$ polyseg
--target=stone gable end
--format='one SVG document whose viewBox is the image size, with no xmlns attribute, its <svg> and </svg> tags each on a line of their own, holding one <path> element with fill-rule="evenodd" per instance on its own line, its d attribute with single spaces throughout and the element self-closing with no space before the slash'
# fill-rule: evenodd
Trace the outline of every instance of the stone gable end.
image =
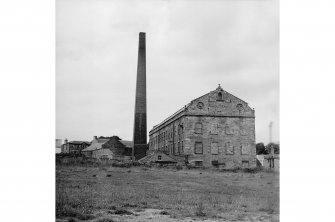
<svg viewBox="0 0 335 222">
<path fill-rule="evenodd" d="M 226 115 L 233 116 L 254 116 L 254 111 L 247 103 L 242 100 L 223 90 L 218 89 L 207 94 L 192 101 L 189 106 L 187 110 L 189 114 L 202 115 L 217 115 L 228 116 Z"/>
</svg>

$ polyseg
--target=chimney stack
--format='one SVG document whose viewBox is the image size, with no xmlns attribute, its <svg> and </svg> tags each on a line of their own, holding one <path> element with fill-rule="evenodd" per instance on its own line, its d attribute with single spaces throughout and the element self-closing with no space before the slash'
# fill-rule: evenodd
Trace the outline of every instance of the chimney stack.
<svg viewBox="0 0 335 222">
<path fill-rule="evenodd" d="M 133 140 L 134 144 L 132 156 L 136 159 L 142 158 L 146 155 L 147 145 L 147 124 L 146 101 L 146 37 L 144 32 L 140 32 L 139 35 L 138 59 L 137 72 L 136 93 L 135 104 L 134 123 Z"/>
</svg>

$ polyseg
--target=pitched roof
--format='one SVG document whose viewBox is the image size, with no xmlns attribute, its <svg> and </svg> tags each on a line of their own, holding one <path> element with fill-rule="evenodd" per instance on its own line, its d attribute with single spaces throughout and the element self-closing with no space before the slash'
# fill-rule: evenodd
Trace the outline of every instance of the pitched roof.
<svg viewBox="0 0 335 222">
<path fill-rule="evenodd" d="M 97 142 L 95 142 L 93 141 L 91 145 L 82 150 L 83 151 L 91 151 L 101 149 L 103 144 L 104 144 L 109 141 L 109 140 L 114 137 L 99 137 Z M 132 148 L 133 146 L 133 141 L 121 140 L 118 141 L 123 144 L 125 146 L 129 148 Z"/>
<path fill-rule="evenodd" d="M 67 143 L 72 144 L 82 144 L 83 143 L 90 144 L 90 142 L 84 141 L 71 141 Z"/>
<path fill-rule="evenodd" d="M 106 138 L 100 138 L 99 137 L 98 142 L 92 142 L 92 144 L 81 151 L 91 151 L 99 149 L 101 149 L 103 144 L 104 144 L 108 141 L 110 140 Z"/>
</svg>

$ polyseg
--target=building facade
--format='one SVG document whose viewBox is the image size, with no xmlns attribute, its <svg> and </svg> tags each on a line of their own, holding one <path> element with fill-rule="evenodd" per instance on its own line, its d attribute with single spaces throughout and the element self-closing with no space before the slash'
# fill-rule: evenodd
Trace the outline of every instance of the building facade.
<svg viewBox="0 0 335 222">
<path fill-rule="evenodd" d="M 196 166 L 202 166 L 207 167 L 214 166 L 222 168 L 245 167 L 256 167 L 255 121 L 255 114 L 254 109 L 250 108 L 248 103 L 225 91 L 219 86 L 217 89 L 193 100 L 183 108 L 154 127 L 149 133 L 149 152 L 160 151 L 172 156 L 179 160 L 184 161 Z"/>
<path fill-rule="evenodd" d="M 119 160 L 131 159 L 131 155 L 132 151 L 133 143 L 132 141 L 128 141 L 122 140 L 118 137 L 117 136 L 107 137 L 100 137 L 94 136 L 90 146 L 89 146 L 83 150 L 82 149 L 82 154 L 88 157 L 99 159 L 121 159 Z"/>
<path fill-rule="evenodd" d="M 76 155 L 80 155 L 82 150 L 91 145 L 90 144 L 90 143 L 86 141 L 72 141 L 68 142 L 67 138 L 66 140 L 65 138 L 64 143 L 61 147 L 61 153 L 66 153 Z"/>
</svg>

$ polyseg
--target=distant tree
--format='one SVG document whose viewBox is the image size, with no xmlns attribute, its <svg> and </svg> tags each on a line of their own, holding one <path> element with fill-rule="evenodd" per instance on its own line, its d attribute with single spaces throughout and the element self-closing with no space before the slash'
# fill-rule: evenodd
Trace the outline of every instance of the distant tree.
<svg viewBox="0 0 335 222">
<path fill-rule="evenodd" d="M 279 154 L 280 152 L 280 148 L 279 144 L 275 143 L 269 143 L 266 147 L 266 151 L 269 153 L 271 153 L 271 148 L 275 149 L 274 150 L 274 154 Z"/>
<path fill-rule="evenodd" d="M 265 143 L 257 143 L 256 146 L 256 153 L 257 155 L 266 154 L 266 148 L 264 144 Z"/>
</svg>

